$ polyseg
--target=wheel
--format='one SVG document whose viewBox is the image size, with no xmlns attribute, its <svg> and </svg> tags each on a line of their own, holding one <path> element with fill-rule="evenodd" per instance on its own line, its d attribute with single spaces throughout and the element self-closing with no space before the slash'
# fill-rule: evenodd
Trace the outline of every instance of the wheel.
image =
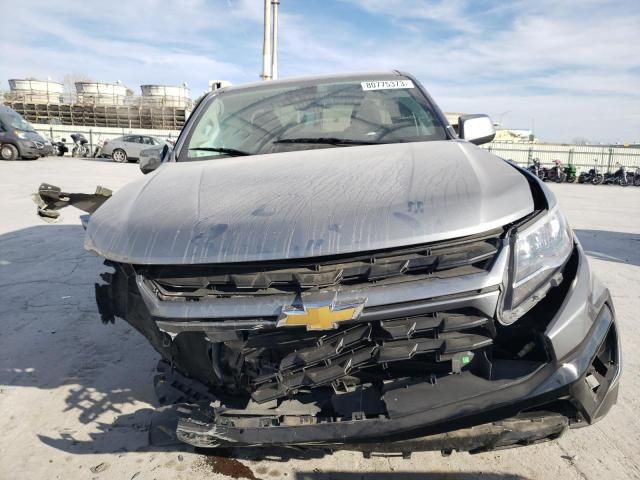
<svg viewBox="0 0 640 480">
<path fill-rule="evenodd" d="M 64 156 L 64 151 L 60 149 L 58 149 L 56 153 L 57 157 L 58 155 L 59 157 Z"/>
<path fill-rule="evenodd" d="M 633 184 L 634 182 L 634 186 L 636 186 L 640 187 L 640 176 L 639 176 L 635 178 Z"/>
<path fill-rule="evenodd" d="M 17 159 L 19 154 L 18 149 L 14 145 L 10 144 L 3 144 L 0 148 L 0 159 L 7 161 L 13 161 Z"/>
<path fill-rule="evenodd" d="M 563 173 L 560 173 L 562 174 L 556 176 L 554 180 L 557 183 L 562 183 L 565 181 L 566 177 L 567 176 Z"/>
<path fill-rule="evenodd" d="M 625 187 L 629 185 L 629 181 L 621 178 L 618 183 L 620 184 L 618 185 Z"/>
<path fill-rule="evenodd" d="M 566 182 L 569 183 L 574 183 L 576 181 L 576 177 L 574 176 L 569 176 L 566 178 Z"/>
<path fill-rule="evenodd" d="M 127 155 L 125 151 L 121 149 L 115 149 L 112 154 L 112 158 L 114 162 L 121 163 L 126 163 L 127 161 Z"/>
<path fill-rule="evenodd" d="M 598 174 L 593 178 L 592 183 L 592 184 L 596 185 L 600 185 L 602 184 L 604 180 L 604 176 L 602 174 Z"/>
</svg>

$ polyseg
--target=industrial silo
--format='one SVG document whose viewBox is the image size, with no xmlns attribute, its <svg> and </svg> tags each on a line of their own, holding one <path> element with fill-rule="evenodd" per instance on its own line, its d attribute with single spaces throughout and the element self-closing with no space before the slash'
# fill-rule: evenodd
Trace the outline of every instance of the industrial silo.
<svg viewBox="0 0 640 480">
<path fill-rule="evenodd" d="M 64 86 L 60 83 L 48 80 L 22 79 L 9 79 L 10 91 L 10 100 L 13 102 L 20 102 L 36 104 L 60 104 Z"/>
<path fill-rule="evenodd" d="M 154 85 L 141 85 L 142 96 L 141 101 L 141 106 L 160 107 L 167 107 L 184 109 L 189 107 L 191 103 L 190 95 L 190 91 L 185 82 L 182 86 Z"/>
<path fill-rule="evenodd" d="M 84 82 L 75 82 L 77 97 L 77 103 L 84 104 L 108 106 L 119 105 L 124 105 L 127 94 L 127 87 L 118 82 L 116 83 Z"/>
</svg>

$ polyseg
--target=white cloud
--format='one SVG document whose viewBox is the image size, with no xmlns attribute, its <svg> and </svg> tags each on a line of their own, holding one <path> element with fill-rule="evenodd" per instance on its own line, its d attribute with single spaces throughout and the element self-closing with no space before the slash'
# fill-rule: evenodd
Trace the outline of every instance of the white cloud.
<svg viewBox="0 0 640 480">
<path fill-rule="evenodd" d="M 560 2 L 553 0 L 519 0 L 491 4 L 474 0 L 341 0 L 337 5 L 354 13 L 338 18 L 324 10 L 305 11 L 306 2 L 281 1 L 280 76 L 399 68 L 415 73 L 445 109 L 470 112 L 479 110 L 495 114 L 510 110 L 505 123 L 527 127 L 533 117 L 542 138 L 564 140 L 579 136 L 602 140 L 640 140 L 640 128 L 638 124 L 640 73 L 640 57 L 636 52 L 640 39 L 640 4 L 631 0 L 571 0 Z M 235 82 L 256 81 L 261 70 L 262 0 L 189 0 L 175 3 L 168 0 L 112 0 L 102 8 L 84 0 L 68 0 L 62 8 L 57 2 L 26 0 L 13 5 L 12 22 L 5 22 L 0 32 L 4 55 L 0 56 L 0 70 L 8 77 L 32 76 L 61 78 L 69 72 L 83 73 L 102 81 L 121 80 L 135 88 L 142 83 L 190 83 L 195 96 L 204 89 L 209 78 L 224 78 Z M 362 23 L 373 17 L 375 30 Z"/>
</svg>

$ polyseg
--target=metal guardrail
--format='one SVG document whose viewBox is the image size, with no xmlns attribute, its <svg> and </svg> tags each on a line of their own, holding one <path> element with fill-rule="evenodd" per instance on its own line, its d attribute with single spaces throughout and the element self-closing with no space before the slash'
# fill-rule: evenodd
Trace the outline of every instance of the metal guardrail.
<svg viewBox="0 0 640 480">
<path fill-rule="evenodd" d="M 496 155 L 526 167 L 532 164 L 534 158 L 539 159 L 543 166 L 553 166 L 553 161 L 557 159 L 561 161 L 563 165 L 574 165 L 578 173 L 596 167 L 602 172 L 613 171 L 623 164 L 630 172 L 640 167 L 640 147 L 578 145 L 542 144 L 491 143 L 483 147 Z"/>
</svg>

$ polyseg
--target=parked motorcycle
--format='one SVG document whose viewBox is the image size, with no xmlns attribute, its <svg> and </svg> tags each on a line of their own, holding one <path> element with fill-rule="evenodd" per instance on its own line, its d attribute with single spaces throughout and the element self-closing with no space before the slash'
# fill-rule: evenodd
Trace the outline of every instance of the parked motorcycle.
<svg viewBox="0 0 640 480">
<path fill-rule="evenodd" d="M 557 183 L 561 183 L 565 181 L 567 177 L 565 170 L 562 166 L 562 162 L 557 159 L 553 161 L 554 165 L 552 168 L 547 171 L 547 178 L 549 181 L 553 181 Z"/>
<path fill-rule="evenodd" d="M 93 158 L 98 158 L 102 156 L 102 150 L 106 142 L 105 140 L 100 139 L 97 143 L 92 155 Z"/>
<path fill-rule="evenodd" d="M 627 175 L 626 166 L 619 166 L 618 170 L 612 173 L 610 172 L 605 173 L 604 178 L 603 184 L 607 184 L 625 186 L 629 186 L 629 180 Z"/>
<path fill-rule="evenodd" d="M 526 168 L 529 171 L 539 178 L 539 179 L 544 181 L 546 176 L 547 169 L 542 167 L 540 161 L 537 157 L 532 160 L 533 164 Z"/>
<path fill-rule="evenodd" d="M 633 178 L 632 182 L 634 186 L 640 186 L 640 167 L 636 167 Z"/>
<path fill-rule="evenodd" d="M 66 139 L 62 138 L 60 141 L 56 142 L 52 140 L 53 154 L 57 156 L 62 156 L 69 151 L 69 149 L 66 145 Z"/>
<path fill-rule="evenodd" d="M 84 135 L 80 133 L 72 134 L 71 133 L 71 137 L 74 143 L 74 146 L 72 150 L 72 157 L 89 157 L 91 154 L 90 145 L 89 147 L 88 141 Z"/>
<path fill-rule="evenodd" d="M 588 172 L 583 172 L 579 175 L 578 179 L 578 183 L 591 183 L 594 185 L 599 185 L 603 183 L 604 177 L 598 170 L 595 165 L 593 169 L 592 167 Z"/>
<path fill-rule="evenodd" d="M 577 177 L 576 172 L 576 167 L 572 164 L 570 164 L 566 167 L 564 167 L 564 171 L 566 182 L 571 183 L 575 182 Z"/>
</svg>

